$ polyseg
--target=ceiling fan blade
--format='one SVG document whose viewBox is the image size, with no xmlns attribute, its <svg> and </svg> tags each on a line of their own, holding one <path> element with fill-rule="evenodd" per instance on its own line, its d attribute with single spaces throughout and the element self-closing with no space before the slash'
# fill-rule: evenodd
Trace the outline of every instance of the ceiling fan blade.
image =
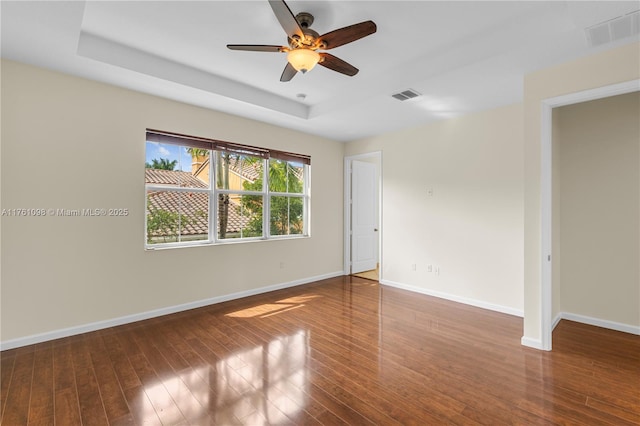
<svg viewBox="0 0 640 426">
<path fill-rule="evenodd" d="M 287 64 L 281 76 L 280 81 L 283 82 L 287 82 L 289 81 L 296 75 L 297 71 L 288 61 Z"/>
<path fill-rule="evenodd" d="M 330 69 L 349 76 L 353 76 L 357 74 L 359 70 L 350 64 L 328 53 L 322 52 L 320 55 L 322 59 L 318 64 Z"/>
<path fill-rule="evenodd" d="M 280 23 L 287 35 L 291 38 L 296 34 L 300 39 L 304 38 L 303 32 L 298 22 L 286 3 L 282 0 L 268 0 L 271 6 L 276 17 Z"/>
<path fill-rule="evenodd" d="M 283 47 L 274 45 L 255 45 L 233 44 L 228 44 L 227 47 L 232 50 L 250 51 L 269 52 L 282 52 Z"/>
<path fill-rule="evenodd" d="M 335 30 L 318 37 L 326 44 L 325 50 L 334 48 L 352 42 L 376 32 L 377 28 L 376 24 L 372 21 L 367 21 L 356 24 Z"/>
</svg>

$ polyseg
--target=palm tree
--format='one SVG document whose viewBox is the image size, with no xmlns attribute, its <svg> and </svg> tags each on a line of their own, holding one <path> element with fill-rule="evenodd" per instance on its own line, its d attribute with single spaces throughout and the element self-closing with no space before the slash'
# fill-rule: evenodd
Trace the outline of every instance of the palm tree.
<svg viewBox="0 0 640 426">
<path fill-rule="evenodd" d="M 169 170 L 174 170 L 179 160 L 174 160 L 170 161 L 169 159 L 163 158 L 158 159 L 152 159 L 152 163 L 145 163 L 145 167 L 150 169 Z"/>
<path fill-rule="evenodd" d="M 301 234 L 303 230 L 303 199 L 299 197 L 273 196 L 270 200 L 270 234 L 275 235 Z M 296 172 L 296 168 L 287 161 L 277 160 L 269 160 L 269 190 L 273 192 L 296 194 L 303 194 L 303 180 Z M 253 217 L 248 226 L 248 231 L 262 234 L 262 203 L 251 196 L 243 196 L 241 202 L 245 209 L 254 213 Z M 245 190 L 261 190 L 263 184 L 261 177 L 252 183 L 247 181 L 243 184 Z"/>
<path fill-rule="evenodd" d="M 221 151 L 215 150 L 217 168 L 216 169 L 217 175 L 216 177 L 218 189 L 229 189 L 229 165 L 231 154 Z M 226 236 L 226 232 L 228 223 L 229 209 L 229 194 L 219 194 L 218 199 L 218 213 L 220 238 L 224 239 Z M 210 150 L 199 148 L 187 148 L 187 152 L 192 156 L 193 161 L 201 162 L 210 155 Z"/>
</svg>

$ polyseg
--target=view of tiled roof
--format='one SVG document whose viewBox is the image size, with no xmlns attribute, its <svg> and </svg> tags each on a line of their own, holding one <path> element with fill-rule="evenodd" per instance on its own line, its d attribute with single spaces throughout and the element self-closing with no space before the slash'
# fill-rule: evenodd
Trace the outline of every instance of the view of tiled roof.
<svg viewBox="0 0 640 426">
<path fill-rule="evenodd" d="M 257 162 L 249 161 L 243 158 L 238 159 L 231 159 L 229 163 L 229 169 L 233 172 L 245 179 L 253 182 L 261 176 L 262 172 L 261 162 L 255 163 Z M 195 174 L 197 175 L 204 169 L 208 168 L 210 162 L 208 157 L 199 167 Z"/>
<path fill-rule="evenodd" d="M 182 213 L 187 219 L 181 230 L 181 235 L 200 235 L 208 233 L 208 221 L 209 197 L 207 193 L 192 192 L 148 191 L 149 210 L 156 209 Z M 205 188 L 208 186 L 188 172 L 164 170 L 146 169 L 146 183 L 169 185 L 197 188 Z M 233 200 L 229 201 L 229 215 L 227 227 L 227 233 L 234 233 L 239 232 L 249 223 L 249 218 L 241 216 L 239 204 Z"/>
<path fill-rule="evenodd" d="M 229 163 L 229 169 L 243 178 L 253 182 L 260 178 L 262 174 L 262 162 L 248 161 L 243 158 L 238 159 L 231 159 Z M 298 179 L 303 179 L 303 167 L 293 167 L 293 175 Z M 209 159 L 207 158 L 201 166 L 198 171 L 209 166 Z"/>
<path fill-rule="evenodd" d="M 239 174 L 245 178 L 249 180 L 254 181 L 260 177 L 262 173 L 262 167 L 260 167 L 261 163 L 250 162 L 245 160 L 241 160 L 236 162 L 232 161 L 230 164 L 230 169 L 235 172 Z M 303 167 L 292 167 L 292 173 L 296 178 L 301 180 L 303 177 Z"/>
<path fill-rule="evenodd" d="M 249 162 L 242 159 L 238 161 L 230 161 L 230 169 L 236 173 L 249 180 L 253 182 L 259 178 L 262 172 L 261 167 L 259 167 L 262 163 Z"/>
<path fill-rule="evenodd" d="M 209 186 L 193 175 L 189 172 L 182 171 L 166 170 L 154 169 L 146 168 L 145 182 L 149 184 L 153 184 L 172 185 L 181 187 L 200 188 L 206 188 Z"/>
<path fill-rule="evenodd" d="M 186 216 L 186 224 L 183 221 L 180 233 L 184 235 L 199 235 L 208 233 L 208 194 L 204 193 L 183 193 L 168 191 L 148 191 L 149 211 L 160 210 L 164 210 L 172 212 L 179 212 Z"/>
</svg>

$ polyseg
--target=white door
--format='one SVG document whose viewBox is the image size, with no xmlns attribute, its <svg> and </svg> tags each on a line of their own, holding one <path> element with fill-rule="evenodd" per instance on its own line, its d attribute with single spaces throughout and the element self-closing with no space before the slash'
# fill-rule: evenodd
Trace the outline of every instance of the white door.
<svg viewBox="0 0 640 426">
<path fill-rule="evenodd" d="M 351 273 L 356 273 L 376 269 L 378 260 L 378 252 L 377 248 L 378 236 L 377 223 L 376 164 L 353 160 L 352 165 L 351 190 L 352 199 L 351 214 L 351 227 L 352 231 L 351 246 L 351 258 L 352 262 Z"/>
</svg>

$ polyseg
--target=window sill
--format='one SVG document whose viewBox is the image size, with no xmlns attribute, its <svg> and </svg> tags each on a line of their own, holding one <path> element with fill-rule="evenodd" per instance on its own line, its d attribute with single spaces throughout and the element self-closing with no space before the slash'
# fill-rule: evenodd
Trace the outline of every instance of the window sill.
<svg viewBox="0 0 640 426">
<path fill-rule="evenodd" d="M 202 247 L 208 247 L 229 245 L 242 244 L 257 243 L 273 241 L 298 240 L 311 238 L 311 235 L 295 235 L 293 236 L 280 236 L 267 238 L 245 239 L 240 240 L 236 239 L 212 242 L 195 242 L 184 244 L 174 244 L 170 243 L 161 245 L 145 245 L 145 251 L 161 251 L 175 249 Z"/>
</svg>

